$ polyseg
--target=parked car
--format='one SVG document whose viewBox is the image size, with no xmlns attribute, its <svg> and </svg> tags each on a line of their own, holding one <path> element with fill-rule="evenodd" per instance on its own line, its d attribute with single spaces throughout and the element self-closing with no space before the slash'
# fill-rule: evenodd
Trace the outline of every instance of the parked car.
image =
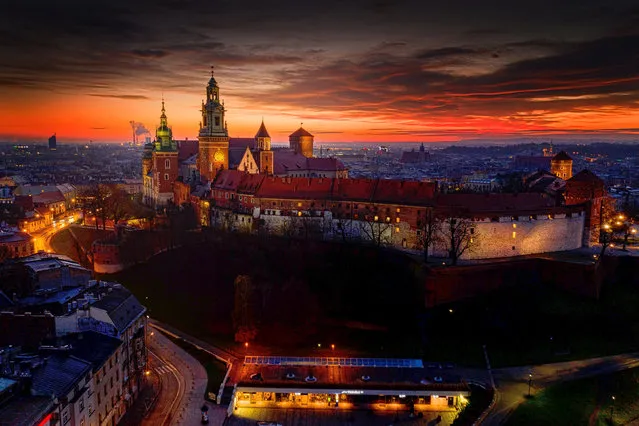
<svg viewBox="0 0 639 426">
<path fill-rule="evenodd" d="M 433 380 L 437 383 L 441 383 L 443 382 L 443 378 L 440 376 L 437 376 L 433 377 Z"/>
</svg>

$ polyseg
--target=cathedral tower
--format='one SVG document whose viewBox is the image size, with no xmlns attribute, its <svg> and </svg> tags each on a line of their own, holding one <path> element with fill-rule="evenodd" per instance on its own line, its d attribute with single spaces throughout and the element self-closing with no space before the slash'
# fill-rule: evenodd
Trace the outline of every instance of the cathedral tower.
<svg viewBox="0 0 639 426">
<path fill-rule="evenodd" d="M 151 168 L 152 172 L 151 191 L 151 198 L 153 205 L 158 206 L 164 205 L 173 200 L 173 184 L 178 176 L 178 154 L 177 143 L 173 139 L 172 134 L 172 130 L 168 125 L 168 123 L 163 99 L 160 121 L 160 125 L 156 129 L 156 138 L 153 144 L 152 159 Z"/>
<path fill-rule="evenodd" d="M 211 72 L 211 77 L 206 88 L 206 102 L 202 102 L 202 121 L 200 124 L 199 141 L 198 167 L 202 181 L 212 181 L 219 169 L 228 169 L 229 138 L 224 117 L 225 111 L 223 103 L 220 102 L 219 91 L 219 87 L 214 77 L 213 66 Z"/>
<path fill-rule="evenodd" d="M 289 145 L 291 149 L 295 152 L 303 155 L 308 158 L 313 158 L 313 150 L 314 136 L 301 127 L 289 136 Z"/>
<path fill-rule="evenodd" d="M 274 154 L 271 150 L 271 138 L 266 128 L 263 119 L 261 125 L 255 136 L 256 144 L 259 154 L 259 161 L 260 173 L 267 174 L 273 174 L 274 166 Z"/>
</svg>

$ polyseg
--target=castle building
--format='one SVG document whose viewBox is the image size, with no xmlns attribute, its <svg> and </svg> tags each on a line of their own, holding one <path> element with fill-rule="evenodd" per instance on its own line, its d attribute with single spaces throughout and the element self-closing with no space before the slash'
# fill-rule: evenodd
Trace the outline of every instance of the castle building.
<svg viewBox="0 0 639 426">
<path fill-rule="evenodd" d="M 162 101 L 162 113 L 160 119 L 160 124 L 156 130 L 156 140 L 150 145 L 145 145 L 142 163 L 142 168 L 144 183 L 143 193 L 145 202 L 150 205 L 156 207 L 164 206 L 173 201 L 173 184 L 178 176 L 178 154 L 177 143 L 173 140 L 171 127 L 169 127 L 165 110 L 164 101 Z"/>
<path fill-rule="evenodd" d="M 331 178 L 348 178 L 348 171 L 342 162 L 335 158 L 319 158 L 313 157 L 313 136 L 301 127 L 289 137 L 290 144 L 288 149 L 284 148 L 271 150 L 271 139 L 263 120 L 254 139 L 231 140 L 231 148 L 233 152 L 237 149 L 232 145 L 243 144 L 243 155 L 237 163 L 230 163 L 230 169 L 236 169 L 251 174 L 257 173 L 282 177 L 308 177 Z"/>
<path fill-rule="evenodd" d="M 565 195 L 566 205 L 582 205 L 586 213 L 583 245 L 588 246 L 599 242 L 601 227 L 612 214 L 614 210 L 613 202 L 606 191 L 604 181 L 585 168 L 570 179 L 566 181 L 566 186 Z"/>
<path fill-rule="evenodd" d="M 202 119 L 198 139 L 199 143 L 198 162 L 198 168 L 202 181 L 211 181 L 219 170 L 229 168 L 229 141 L 228 132 L 224 118 L 225 110 L 223 103 L 221 103 L 219 93 L 219 87 L 214 77 L 213 69 L 206 90 L 206 102 L 202 101 Z"/>
<path fill-rule="evenodd" d="M 560 178 L 564 180 L 569 180 L 572 176 L 572 172 L 573 160 L 565 151 L 561 151 L 552 158 L 550 165 L 550 172 Z"/>
<path fill-rule="evenodd" d="M 301 238 L 334 239 L 340 241 L 358 241 L 391 247 L 402 250 L 421 250 L 423 221 L 430 214 L 440 219 L 463 218 L 470 221 L 472 249 L 463 254 L 464 259 L 498 258 L 576 249 L 583 246 L 585 214 L 583 205 L 558 206 L 554 198 L 542 193 L 508 194 L 442 194 L 437 192 L 435 184 L 428 182 L 376 179 L 343 179 L 280 177 L 246 174 L 236 169 L 221 172 L 212 185 L 211 226 L 248 233 L 270 233 Z M 429 249 L 434 256 L 447 257 L 445 242 L 436 242 Z"/>
<path fill-rule="evenodd" d="M 313 157 L 313 152 L 314 136 L 309 132 L 302 127 L 301 127 L 289 136 L 289 143 L 290 149 L 297 154 L 300 154 L 308 158 Z"/>
</svg>

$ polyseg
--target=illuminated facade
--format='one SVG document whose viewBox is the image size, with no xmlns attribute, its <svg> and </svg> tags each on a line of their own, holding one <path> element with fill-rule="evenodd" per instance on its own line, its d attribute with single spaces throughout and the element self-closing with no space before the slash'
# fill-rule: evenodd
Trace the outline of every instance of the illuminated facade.
<svg viewBox="0 0 639 426">
<path fill-rule="evenodd" d="M 229 140 L 227 126 L 224 118 L 225 112 L 224 104 L 220 101 L 219 88 L 212 69 L 210 78 L 206 90 L 206 102 L 203 101 L 201 110 L 202 116 L 198 140 L 199 140 L 198 168 L 202 181 L 212 181 L 218 170 L 229 168 Z"/>
<path fill-rule="evenodd" d="M 341 358 L 333 357 L 294 357 L 246 356 L 243 362 L 234 369 L 227 382 L 227 388 L 233 387 L 232 401 L 228 409 L 228 414 L 242 417 L 244 408 L 252 410 L 263 408 L 332 409 L 345 409 L 363 408 L 377 411 L 405 410 L 414 411 L 458 411 L 466 405 L 470 390 L 467 384 L 450 377 L 434 379 L 433 374 L 424 368 L 422 360 L 418 359 Z"/>
<path fill-rule="evenodd" d="M 551 173 L 564 180 L 569 180 L 572 176 L 572 172 L 573 160 L 565 151 L 561 151 L 556 155 L 552 158 L 551 163 L 550 169 Z"/>
<path fill-rule="evenodd" d="M 437 194 L 435 184 L 424 182 L 376 179 L 345 179 L 270 177 L 229 170 L 220 174 L 212 186 L 211 226 L 241 232 L 258 233 L 262 232 L 304 239 L 324 239 L 342 241 L 357 241 L 409 251 L 422 251 L 421 235 L 424 219 L 432 213 L 440 222 L 449 218 L 464 218 L 472 226 L 471 246 L 460 258 L 467 259 L 500 258 L 582 248 L 586 217 L 583 205 L 557 206 L 553 197 L 537 193 L 507 194 Z M 438 257 L 448 257 L 446 245 L 440 242 L 431 246 L 429 252 Z"/>
<path fill-rule="evenodd" d="M 313 152 L 314 136 L 309 132 L 302 127 L 301 127 L 289 136 L 289 143 L 290 149 L 297 153 L 309 158 L 313 157 Z"/>
</svg>

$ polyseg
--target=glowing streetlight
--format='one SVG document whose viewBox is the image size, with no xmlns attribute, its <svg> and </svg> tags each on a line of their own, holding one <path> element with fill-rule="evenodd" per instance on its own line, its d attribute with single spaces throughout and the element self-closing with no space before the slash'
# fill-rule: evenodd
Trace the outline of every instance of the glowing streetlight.
<svg viewBox="0 0 639 426">
<path fill-rule="evenodd" d="M 614 395 L 612 397 L 612 401 L 610 413 L 610 423 L 613 424 L 613 420 L 614 406 L 615 399 L 616 399 Z"/>
<path fill-rule="evenodd" d="M 331 344 L 331 349 L 334 350 L 335 349 L 335 345 L 333 344 Z"/>
<path fill-rule="evenodd" d="M 528 397 L 532 396 L 531 395 L 531 385 L 532 379 L 532 375 L 530 372 L 529 376 L 528 387 Z"/>
</svg>

